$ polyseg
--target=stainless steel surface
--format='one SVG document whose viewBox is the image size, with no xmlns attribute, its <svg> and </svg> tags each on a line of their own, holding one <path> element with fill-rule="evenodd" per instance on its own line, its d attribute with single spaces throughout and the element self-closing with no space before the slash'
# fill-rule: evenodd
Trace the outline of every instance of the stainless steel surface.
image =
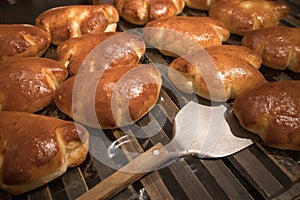
<svg viewBox="0 0 300 200">
<path fill-rule="evenodd" d="M 217 158 L 227 156 L 237 152 L 253 144 L 253 142 L 250 138 L 246 138 L 247 134 L 244 134 L 244 138 L 241 133 L 244 132 L 242 128 L 236 131 L 238 133 L 234 134 L 229 122 L 226 121 L 226 113 L 228 109 L 225 105 L 211 106 L 207 106 L 191 101 L 182 108 L 177 114 L 174 120 L 174 136 L 171 141 L 165 148 L 170 152 L 174 151 L 175 154 L 188 156 L 192 155 L 199 158 Z M 254 141 L 257 137 L 252 137 Z M 240 134 L 240 136 L 236 135 Z"/>
</svg>

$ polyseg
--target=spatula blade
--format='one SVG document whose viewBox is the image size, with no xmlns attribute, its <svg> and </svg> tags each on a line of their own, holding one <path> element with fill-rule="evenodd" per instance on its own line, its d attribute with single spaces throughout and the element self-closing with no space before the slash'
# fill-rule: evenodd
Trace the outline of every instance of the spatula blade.
<svg viewBox="0 0 300 200">
<path fill-rule="evenodd" d="M 244 137 L 245 135 L 244 130 L 240 129 L 239 132 L 234 134 L 232 128 L 226 119 L 227 107 L 223 105 L 213 106 L 206 106 L 191 101 L 180 110 L 177 114 L 174 123 L 174 137 L 169 145 L 174 145 L 177 152 L 181 150 L 183 155 L 191 154 L 194 156 L 201 158 L 215 158 L 227 156 L 237 152 L 253 144 L 255 138 Z"/>
</svg>

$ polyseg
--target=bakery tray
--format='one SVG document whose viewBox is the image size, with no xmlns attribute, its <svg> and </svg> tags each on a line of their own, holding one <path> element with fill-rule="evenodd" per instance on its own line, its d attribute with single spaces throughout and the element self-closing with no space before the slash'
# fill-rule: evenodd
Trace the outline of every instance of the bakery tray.
<svg viewBox="0 0 300 200">
<path fill-rule="evenodd" d="M 266 147 L 260 141 L 233 155 L 216 159 L 201 159 L 190 157 L 183 157 L 176 160 L 169 165 L 148 174 L 112 198 L 116 200 L 121 199 L 139 199 L 143 200 L 166 199 L 244 199 L 276 199 L 283 200 L 300 199 L 300 152 L 279 150 Z M 108 167 L 99 161 L 92 155 L 88 155 L 87 159 L 80 166 L 68 169 L 66 173 L 48 184 L 28 193 L 17 196 L 13 196 L 0 189 L 0 200 L 54 200 L 75 199 L 115 172 L 115 169 Z M 168 89 L 173 87 L 166 75 L 162 73 L 164 82 L 157 105 L 150 112 L 133 126 L 126 127 L 126 134 L 145 134 L 143 127 L 147 125 L 151 119 L 155 119 L 152 127 L 160 130 L 157 134 L 147 137 L 137 139 L 122 145 L 127 151 L 140 153 L 157 143 L 168 144 L 172 133 L 172 123 L 176 114 L 180 108 L 180 102 L 187 102 L 196 97 L 184 94 L 174 94 L 173 90 Z M 0 1 L 0 23 L 33 23 L 35 17 L 43 10 L 57 6 L 71 4 L 91 4 L 99 1 L 42 1 L 17 0 L 13 1 Z M 282 71 L 274 70 L 263 66 L 259 69 L 268 81 L 276 81 L 286 79 L 300 80 L 300 74 L 288 70 Z M 298 0 L 287 0 L 292 12 L 281 21 L 281 25 L 300 27 L 300 4 Z M 158 67 L 168 65 L 173 59 L 164 56 L 154 49 L 148 49 L 141 60 L 142 63 L 152 63 Z M 102 132 L 100 137 L 107 138 L 103 141 L 113 141 L 124 136 L 124 128 Z M 39 113 L 56 117 L 65 118 L 53 103 Z M 118 27 L 118 31 L 125 31 L 140 27 L 128 23 L 121 18 Z M 186 8 L 181 15 L 207 16 L 207 12 L 198 11 Z M 237 45 L 241 44 L 241 36 L 232 35 L 226 43 Z M 45 57 L 55 58 L 55 47 L 50 47 Z M 197 100 L 210 105 L 210 102 L 197 97 Z M 123 158 L 128 160 L 132 159 L 124 153 Z M 91 134 L 99 134 L 94 130 L 90 130 Z M 19 9 L 29 12 L 14 12 Z M 16 2 L 11 4 L 7 2 Z"/>
</svg>

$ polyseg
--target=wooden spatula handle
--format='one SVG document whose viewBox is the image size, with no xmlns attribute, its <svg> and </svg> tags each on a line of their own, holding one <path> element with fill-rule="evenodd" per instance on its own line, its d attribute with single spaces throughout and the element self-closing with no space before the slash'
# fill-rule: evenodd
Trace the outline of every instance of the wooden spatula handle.
<svg viewBox="0 0 300 200">
<path fill-rule="evenodd" d="M 102 181 L 90 190 L 85 193 L 76 200 L 83 200 L 108 199 L 112 197 L 124 189 L 129 185 L 135 182 L 164 162 L 168 160 L 169 156 L 169 152 L 163 148 L 163 146 L 160 142 L 133 160 L 116 172 Z M 137 171 L 141 173 L 130 173 L 134 171 Z"/>
</svg>

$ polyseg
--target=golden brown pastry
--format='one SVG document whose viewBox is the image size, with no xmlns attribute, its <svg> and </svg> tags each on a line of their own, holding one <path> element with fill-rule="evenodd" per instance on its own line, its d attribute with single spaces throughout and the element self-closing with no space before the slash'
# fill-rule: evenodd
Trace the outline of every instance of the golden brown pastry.
<svg viewBox="0 0 300 200">
<path fill-rule="evenodd" d="M 234 112 L 238 119 L 242 127 L 253 133 L 259 135 L 263 141 L 265 145 L 276 148 L 288 150 L 300 150 L 300 81 L 292 80 L 283 80 L 285 81 L 269 82 L 257 88 L 250 90 L 237 98 L 234 102 L 233 106 Z"/>
<path fill-rule="evenodd" d="M 73 122 L 61 120 L 53 117 L 38 115 L 24 112 L 8 111 L 1 111 L 0 116 L 0 188 L 15 195 L 29 191 L 48 183 L 66 172 L 68 167 L 74 167 L 82 163 L 86 158 L 88 151 L 88 131 L 82 126 Z"/>
<path fill-rule="evenodd" d="M 251 64 L 256 68 L 258 69 L 260 68 L 262 63 L 262 59 L 260 55 L 258 53 L 251 49 L 243 46 L 233 45 L 217 45 L 219 46 L 214 46 L 206 48 L 205 49 L 210 55 L 214 55 L 216 56 L 219 54 L 225 55 L 228 59 L 232 59 L 232 57 L 237 57 L 241 58 L 245 60 Z"/>
<path fill-rule="evenodd" d="M 185 5 L 190 8 L 200 10 L 205 10 L 205 11 L 210 9 L 211 5 L 218 1 L 221 1 L 219 0 L 185 0 Z"/>
<path fill-rule="evenodd" d="M 100 5 L 74 5 L 58 7 L 53 8 L 45 11 L 38 16 L 35 21 L 35 25 L 45 30 L 51 34 L 51 40 L 52 44 L 57 45 L 71 38 L 77 37 L 86 34 L 93 33 L 112 32 L 116 31 L 117 23 L 119 20 L 119 16 L 118 12 L 115 7 L 109 4 L 102 4 Z"/>
<path fill-rule="evenodd" d="M 286 3 L 274 1 L 262 0 L 224 0 L 213 4 L 209 10 L 209 16 L 213 18 L 217 19 L 223 22 L 230 32 L 239 35 L 243 35 L 249 31 L 256 30 L 262 28 L 274 26 L 278 25 L 280 20 L 284 18 L 289 12 L 289 7 Z"/>
<path fill-rule="evenodd" d="M 150 21 L 161 18 L 166 17 L 175 16 L 181 13 L 185 5 L 185 4 L 184 0 L 166 0 L 162 1 L 158 0 L 114 0 L 114 5 L 118 11 L 121 17 L 125 19 L 127 21 L 133 24 L 140 25 L 144 25 Z"/>
<path fill-rule="evenodd" d="M 288 69 L 295 72 L 300 72 L 300 28 L 295 28 L 284 26 L 278 26 L 274 27 L 270 27 L 250 32 L 245 35 L 242 40 L 242 45 L 250 48 L 257 52 L 262 56 L 263 60 L 263 64 L 268 67 L 279 70 L 283 70 Z"/>
<path fill-rule="evenodd" d="M 148 23 L 143 30 L 144 38 L 147 43 L 152 46 L 160 50 L 164 54 L 168 56 L 173 56 L 175 57 L 179 55 L 181 56 L 190 52 L 192 52 L 201 48 L 205 48 L 211 46 L 220 45 L 229 38 L 230 34 L 227 28 L 223 24 L 222 22 L 213 19 L 209 17 L 181 16 L 174 16 L 172 17 L 164 18 L 155 20 Z"/>
<path fill-rule="evenodd" d="M 266 82 L 262 74 L 251 64 L 247 60 L 243 59 L 238 56 L 229 56 L 224 53 L 216 52 L 210 52 L 210 54 L 203 50 L 203 51 L 176 58 L 170 65 L 168 72 L 168 76 L 170 80 L 180 91 L 191 94 L 194 93 L 206 99 L 220 102 L 235 98 L 250 89 L 252 89 Z"/>
<path fill-rule="evenodd" d="M 103 68 L 107 68 L 119 65 L 134 65 L 138 63 L 142 55 L 144 54 L 146 47 L 144 40 L 140 37 L 134 34 L 129 33 L 125 32 L 107 32 L 105 33 L 93 34 L 89 34 L 85 35 L 75 38 L 70 39 L 64 42 L 57 47 L 57 60 L 65 65 L 68 69 L 70 75 L 74 75 L 78 73 L 79 68 L 81 72 L 90 72 L 98 70 Z"/>
<path fill-rule="evenodd" d="M 59 85 L 68 77 L 68 73 L 65 67 L 60 63 L 54 60 L 45 58 L 35 57 L 27 57 L 0 63 L 0 111 L 12 111 L 35 112 L 49 105 L 53 99 L 54 92 Z"/>
<path fill-rule="evenodd" d="M 0 62 L 15 58 L 24 57 L 37 56 L 41 56 L 45 53 L 48 48 L 50 44 L 50 35 L 44 30 L 32 25 L 26 24 L 0 24 Z"/>
<path fill-rule="evenodd" d="M 57 106 L 60 110 L 72 118 L 76 121 L 91 127 L 105 129 L 112 129 L 134 123 L 146 114 L 155 105 L 159 95 L 161 86 L 161 75 L 158 69 L 151 65 L 145 65 L 141 64 L 135 66 L 131 65 L 115 67 L 100 71 L 87 73 L 81 73 L 66 80 L 57 91 L 54 99 Z"/>
</svg>

